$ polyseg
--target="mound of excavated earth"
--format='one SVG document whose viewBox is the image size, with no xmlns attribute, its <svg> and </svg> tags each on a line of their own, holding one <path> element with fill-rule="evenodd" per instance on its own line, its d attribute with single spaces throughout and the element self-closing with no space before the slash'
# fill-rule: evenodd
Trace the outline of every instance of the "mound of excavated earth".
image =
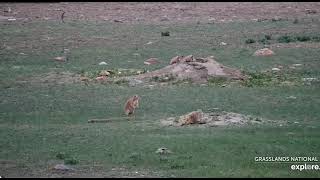
<svg viewBox="0 0 320 180">
<path fill-rule="evenodd" d="M 207 127 L 222 126 L 232 125 L 241 126 L 251 124 L 272 123 L 273 122 L 282 123 L 279 121 L 275 121 L 267 120 L 251 116 L 230 112 L 224 112 L 226 111 L 218 112 L 212 112 L 206 113 L 201 110 L 197 110 L 189 113 L 188 114 L 177 117 L 172 117 L 165 119 L 160 120 L 161 125 L 164 126 L 176 126 L 174 127 L 189 126 L 195 125 L 202 126 L 209 126 Z"/>
<path fill-rule="evenodd" d="M 221 64 L 214 60 L 212 56 L 205 58 L 196 58 L 191 55 L 187 56 L 177 56 L 172 58 L 169 65 L 161 69 L 146 73 L 134 76 L 124 78 L 130 81 L 130 80 L 134 79 L 135 80 L 142 81 L 151 80 L 157 78 L 164 78 L 164 80 L 168 79 L 177 80 L 190 80 L 193 82 L 203 83 L 207 82 L 209 77 L 223 77 L 231 79 L 241 80 L 245 79 L 245 75 L 239 70 L 233 68 L 227 67 Z"/>
</svg>

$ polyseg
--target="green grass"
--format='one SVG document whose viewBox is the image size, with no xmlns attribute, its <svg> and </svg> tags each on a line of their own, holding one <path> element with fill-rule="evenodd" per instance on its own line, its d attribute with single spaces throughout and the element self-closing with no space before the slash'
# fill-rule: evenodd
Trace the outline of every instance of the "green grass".
<svg viewBox="0 0 320 180">
<path fill-rule="evenodd" d="M 2 42 L 13 49 L 1 48 L 0 53 L 0 123 L 0 160 L 14 160 L 18 165 L 14 172 L 18 174 L 21 167 L 43 169 L 55 162 L 63 162 L 79 169 L 84 166 L 97 163 L 103 165 L 103 172 L 108 172 L 111 168 L 124 166 L 131 170 L 149 170 L 161 177 L 232 177 L 319 177 L 319 171 L 292 171 L 288 163 L 258 163 L 253 160 L 257 156 L 315 156 L 319 158 L 320 115 L 319 108 L 320 104 L 319 83 L 304 84 L 300 79 L 308 77 L 320 78 L 318 57 L 320 53 L 317 49 L 298 48 L 274 49 L 276 55 L 269 57 L 257 57 L 252 54 L 264 45 L 259 43 L 248 44 L 242 43 L 249 37 L 253 39 L 265 39 L 272 44 L 277 42 L 277 37 L 289 34 L 298 34 L 310 37 L 317 37 L 319 22 L 312 22 L 305 19 L 296 24 L 288 21 L 264 22 L 240 22 L 221 24 L 202 24 L 146 25 L 142 24 L 132 25 L 112 23 L 74 22 L 70 23 L 44 22 L 29 23 L 24 26 L 14 23 L 2 27 L 0 31 Z M 44 76 L 48 72 L 70 72 L 87 75 L 93 78 L 102 70 L 120 71 L 131 74 L 137 70 L 150 71 L 166 66 L 174 55 L 190 55 L 205 57 L 214 55 L 218 61 L 225 65 L 242 70 L 252 78 L 242 84 L 233 85 L 231 81 L 223 79 L 209 79 L 209 86 L 179 83 L 151 88 L 137 86 L 132 88 L 125 82 L 110 84 L 91 83 L 87 85 L 80 83 L 73 84 L 27 83 L 36 75 Z M 200 108 L 204 111 L 214 108 L 275 120 L 283 120 L 289 123 L 283 126 L 268 125 L 264 126 L 199 128 L 191 127 L 176 128 L 160 126 L 159 119 L 181 115 Z M 113 118 L 124 117 L 123 108 L 124 102 L 134 94 L 139 94 L 141 98 L 140 106 L 133 121 L 123 121 L 108 123 L 86 123 L 89 118 Z M 64 47 L 71 50 L 68 63 L 56 62 L 52 58 L 60 55 Z M 155 151 L 161 147 L 166 147 L 174 153 L 161 158 Z M 151 57 L 158 57 L 161 63 L 146 67 L 142 62 Z M 279 72 L 269 72 L 278 65 L 282 65 L 284 69 Z M 14 176 L 11 171 L 4 169 L 4 177 Z M 170 31 L 170 36 L 162 37 L 161 32 Z M 294 69 L 288 68 L 293 64 L 304 64 Z M 101 61 L 108 62 L 107 66 L 98 66 Z M 219 46 L 220 42 L 227 42 L 229 46 Z M 44 40 L 46 35 L 55 39 Z M 283 84 L 286 80 L 295 84 Z M 297 99 L 287 99 L 293 95 Z M 222 87 L 223 83 L 231 86 Z M 23 44 L 25 40 L 29 46 Z M 146 45 L 150 41 L 154 43 Z"/>
</svg>

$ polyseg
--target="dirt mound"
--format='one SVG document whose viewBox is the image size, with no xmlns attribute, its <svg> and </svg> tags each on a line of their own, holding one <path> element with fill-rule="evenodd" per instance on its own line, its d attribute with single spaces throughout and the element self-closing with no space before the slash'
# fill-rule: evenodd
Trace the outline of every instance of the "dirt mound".
<svg viewBox="0 0 320 180">
<path fill-rule="evenodd" d="M 275 54 L 273 51 L 267 48 L 265 48 L 255 51 L 254 56 L 270 56 Z"/>
<path fill-rule="evenodd" d="M 168 81 L 174 81 L 189 80 L 196 83 L 206 83 L 210 77 L 223 77 L 231 79 L 241 80 L 245 79 L 245 75 L 239 70 L 224 66 L 213 59 L 213 57 L 201 58 L 196 58 L 191 55 L 185 57 L 183 56 L 177 56 L 172 58 L 169 65 L 161 69 L 146 73 L 134 76 L 126 77 L 126 79 L 133 79 L 142 81 L 146 81 L 151 80 L 163 82 Z"/>
<path fill-rule="evenodd" d="M 261 118 L 230 112 L 220 111 L 222 112 L 212 112 L 206 113 L 201 110 L 197 110 L 182 116 L 176 117 L 172 117 L 165 119 L 160 120 L 160 124 L 163 126 L 172 126 L 179 127 L 189 125 L 194 125 L 211 127 L 218 126 L 227 126 L 232 125 L 241 126 L 251 124 L 259 124 L 269 122 L 274 122 L 276 121 L 266 120 Z"/>
</svg>

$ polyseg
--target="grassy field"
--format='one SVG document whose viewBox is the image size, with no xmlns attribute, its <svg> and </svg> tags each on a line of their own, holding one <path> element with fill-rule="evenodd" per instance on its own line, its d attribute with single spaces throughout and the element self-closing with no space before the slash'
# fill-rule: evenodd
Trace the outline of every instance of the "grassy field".
<svg viewBox="0 0 320 180">
<path fill-rule="evenodd" d="M 279 44 L 278 39 L 286 35 L 297 36 L 320 37 L 320 21 L 310 18 L 304 18 L 295 23 L 291 20 L 255 22 L 238 22 L 218 24 L 186 24 L 156 25 L 86 22 L 68 22 L 42 21 L 23 24 L 14 22 L 1 25 L 0 34 L 1 42 L 0 59 L 0 142 L 1 176 L 10 177 L 22 176 L 27 177 L 79 176 L 102 177 L 118 177 L 122 176 L 139 177 L 320 177 L 319 171 L 310 170 L 302 171 L 292 171 L 289 163 L 263 163 L 255 162 L 254 158 L 258 156 L 297 156 L 320 157 L 320 121 L 320 82 L 303 83 L 302 78 L 320 78 L 319 41 L 295 42 L 286 43 L 289 47 L 272 49 L 276 55 L 269 57 L 256 57 L 251 55 L 258 49 L 265 45 L 258 40 L 271 35 L 270 45 Z M 251 82 L 250 86 L 242 85 L 233 85 L 222 87 L 216 83 L 211 83 L 207 86 L 180 84 L 153 88 L 141 87 L 131 87 L 125 84 L 71 83 L 36 83 L 34 76 L 44 77 L 48 72 L 69 72 L 76 73 L 91 72 L 103 69 L 126 68 L 154 70 L 166 66 L 173 56 L 191 54 L 202 57 L 213 56 L 222 64 L 242 70 L 248 73 L 258 74 L 282 64 L 284 68 L 280 73 L 284 78 L 272 84 L 263 76 Z M 226 111 L 258 116 L 273 120 L 283 120 L 289 122 L 283 126 L 267 125 L 240 127 L 217 127 L 207 128 L 185 127 L 177 128 L 160 126 L 159 119 L 181 115 L 197 109 L 207 110 L 212 108 L 219 108 Z M 101 124 L 88 124 L 87 119 L 94 118 L 124 117 L 123 106 L 126 99 L 134 94 L 139 94 L 142 99 L 134 121 L 123 121 Z M 52 173 L 49 168 L 63 162 L 71 164 L 77 171 L 73 175 Z M 64 48 L 71 49 L 68 62 L 57 62 L 52 59 L 60 55 Z M 161 158 L 154 152 L 161 147 L 166 147 L 174 153 Z M 150 57 L 158 57 L 161 63 L 148 67 L 142 63 Z M 293 70 L 288 67 L 298 63 L 303 65 Z M 171 36 L 160 36 L 163 31 L 169 31 Z M 256 43 L 246 43 L 246 39 L 255 39 Z M 108 66 L 98 66 L 101 61 L 107 62 Z M 220 42 L 226 42 L 227 46 L 221 46 Z M 293 95 L 297 99 L 287 99 Z M 284 85 L 283 81 L 293 82 Z M 301 47 L 293 47 L 301 43 Z"/>
</svg>

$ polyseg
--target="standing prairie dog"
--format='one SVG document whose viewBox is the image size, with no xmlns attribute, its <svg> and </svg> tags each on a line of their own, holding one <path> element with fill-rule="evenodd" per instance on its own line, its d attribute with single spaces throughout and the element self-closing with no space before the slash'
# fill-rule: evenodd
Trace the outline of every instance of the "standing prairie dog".
<svg viewBox="0 0 320 180">
<path fill-rule="evenodd" d="M 126 116 L 134 114 L 135 109 L 138 108 L 139 108 L 139 103 L 140 97 L 137 95 L 135 95 L 131 97 L 126 101 L 124 110 L 126 115 L 128 115 Z"/>
</svg>

